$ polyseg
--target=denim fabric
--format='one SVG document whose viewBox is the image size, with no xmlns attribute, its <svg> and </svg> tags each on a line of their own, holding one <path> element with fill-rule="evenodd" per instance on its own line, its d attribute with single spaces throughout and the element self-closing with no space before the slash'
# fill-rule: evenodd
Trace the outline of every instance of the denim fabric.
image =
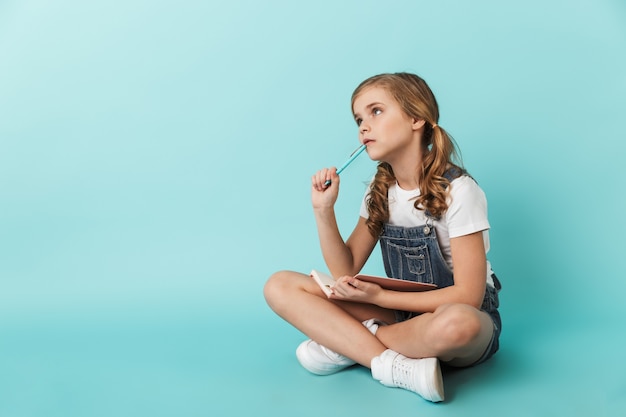
<svg viewBox="0 0 626 417">
<path fill-rule="evenodd" d="M 499 339 L 502 326 L 501 317 L 498 310 L 499 304 L 499 300 L 498 293 L 501 288 L 501 284 L 495 274 L 491 274 L 495 287 L 487 286 L 485 295 L 481 309 L 489 314 L 494 324 L 494 328 L 492 338 L 489 345 L 480 359 L 471 365 L 476 365 L 485 361 L 498 351 L 499 347 Z"/>
<path fill-rule="evenodd" d="M 412 281 L 436 284 L 440 289 L 454 284 L 453 274 L 443 258 L 438 242 L 435 228 L 427 224 L 415 227 L 393 226 L 386 224 L 380 237 L 380 244 L 385 270 L 388 277 Z M 494 324 L 494 332 L 490 345 L 481 359 L 476 364 L 486 360 L 499 349 L 499 337 L 501 330 L 501 319 L 498 311 L 499 301 L 498 295 L 501 285 L 494 273 L 492 277 L 495 287 L 487 285 L 481 309 L 489 314 Z M 407 320 L 420 314 L 411 312 L 397 310 L 396 315 L 396 321 L 402 321 Z"/>
<path fill-rule="evenodd" d="M 441 288 L 453 285 L 454 281 L 452 272 L 446 263 L 441 252 L 434 227 L 427 225 L 415 227 L 406 227 L 385 225 L 380 238 L 380 246 L 382 251 L 385 270 L 388 276 L 405 280 L 435 284 Z"/>
</svg>

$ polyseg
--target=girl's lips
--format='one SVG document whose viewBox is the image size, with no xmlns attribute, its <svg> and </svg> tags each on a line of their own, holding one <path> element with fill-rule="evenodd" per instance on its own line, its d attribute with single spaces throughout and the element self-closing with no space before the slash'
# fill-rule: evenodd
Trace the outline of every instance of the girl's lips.
<svg viewBox="0 0 626 417">
<path fill-rule="evenodd" d="M 372 139 L 365 139 L 363 142 L 363 144 L 367 146 L 367 145 L 375 140 Z"/>
</svg>

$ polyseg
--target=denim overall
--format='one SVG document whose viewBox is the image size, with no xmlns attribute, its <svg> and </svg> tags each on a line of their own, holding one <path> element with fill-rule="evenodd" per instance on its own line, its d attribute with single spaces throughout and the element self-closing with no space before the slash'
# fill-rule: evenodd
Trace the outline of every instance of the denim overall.
<svg viewBox="0 0 626 417">
<path fill-rule="evenodd" d="M 413 227 L 396 226 L 385 224 L 380 239 L 380 244 L 385 270 L 388 277 L 412 281 L 436 284 L 440 289 L 454 284 L 453 274 L 445 261 L 439 246 L 435 228 L 428 222 L 424 225 Z M 487 285 L 481 309 L 490 315 L 494 324 L 494 333 L 490 345 L 483 356 L 476 364 L 486 360 L 498 350 L 501 327 L 501 318 L 497 309 L 499 305 L 498 292 L 502 286 L 496 276 L 491 274 L 495 287 Z M 420 314 L 414 312 L 396 311 L 397 322 L 407 320 Z M 450 181 L 464 173 L 455 168 L 446 172 L 444 176 Z M 426 212 L 428 219 L 434 221 L 438 220 Z"/>
</svg>

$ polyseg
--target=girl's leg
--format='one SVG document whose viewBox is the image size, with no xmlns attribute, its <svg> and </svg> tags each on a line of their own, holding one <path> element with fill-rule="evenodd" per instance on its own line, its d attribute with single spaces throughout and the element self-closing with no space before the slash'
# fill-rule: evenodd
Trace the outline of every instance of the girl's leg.
<svg viewBox="0 0 626 417">
<path fill-rule="evenodd" d="M 271 276 L 264 288 L 264 295 L 270 307 L 280 316 L 318 343 L 334 351 L 350 358 L 364 366 L 369 367 L 373 358 L 381 354 L 387 348 L 360 322 L 372 318 L 378 318 L 384 321 L 395 321 L 393 312 L 375 306 L 357 303 L 335 302 L 328 299 L 313 280 L 306 275 L 288 271 L 282 271 Z"/>
<path fill-rule="evenodd" d="M 280 272 L 273 275 L 267 283 L 264 292 L 269 305 L 275 312 L 318 343 L 367 367 L 372 367 L 372 375 L 384 385 L 404 388 L 417 393 L 427 400 L 436 402 L 445 399 L 438 358 L 455 366 L 467 366 L 478 360 L 490 342 L 493 328 L 490 316 L 470 306 L 458 304 L 443 305 L 433 313 L 427 313 L 401 323 L 395 323 L 395 312 L 366 304 L 331 302 L 308 276 L 291 272 Z M 392 324 L 379 327 L 375 337 L 360 322 L 375 317 Z"/>
<path fill-rule="evenodd" d="M 452 366 L 467 366 L 476 362 L 482 355 L 489 345 L 493 332 L 493 323 L 488 314 L 468 305 L 462 304 L 448 304 L 440 306 L 434 313 L 425 313 L 406 321 L 392 325 L 380 327 L 377 332 L 376 336 L 380 341 L 391 349 L 411 358 L 417 358 L 436 357 Z"/>
<path fill-rule="evenodd" d="M 433 313 L 426 313 L 406 321 L 388 326 L 380 326 L 375 336 L 390 348 L 372 360 L 372 376 L 386 386 L 403 388 L 415 392 L 431 402 L 444 401 L 444 388 L 438 359 L 454 366 L 468 366 L 479 360 L 491 341 L 493 330 L 493 323 L 488 315 L 468 305 L 460 304 L 448 304 L 440 307 Z"/>
</svg>

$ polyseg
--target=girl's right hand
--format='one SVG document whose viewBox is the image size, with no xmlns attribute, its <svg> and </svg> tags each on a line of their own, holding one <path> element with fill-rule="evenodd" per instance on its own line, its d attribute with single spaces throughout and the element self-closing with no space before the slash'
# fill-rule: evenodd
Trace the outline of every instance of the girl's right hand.
<svg viewBox="0 0 626 417">
<path fill-rule="evenodd" d="M 312 177 L 312 203 L 314 209 L 321 208 L 332 208 L 334 205 L 337 199 L 339 188 L 339 177 L 336 173 L 336 168 L 324 168 L 315 173 Z M 331 183 L 328 187 L 325 183 L 330 179 Z"/>
</svg>

